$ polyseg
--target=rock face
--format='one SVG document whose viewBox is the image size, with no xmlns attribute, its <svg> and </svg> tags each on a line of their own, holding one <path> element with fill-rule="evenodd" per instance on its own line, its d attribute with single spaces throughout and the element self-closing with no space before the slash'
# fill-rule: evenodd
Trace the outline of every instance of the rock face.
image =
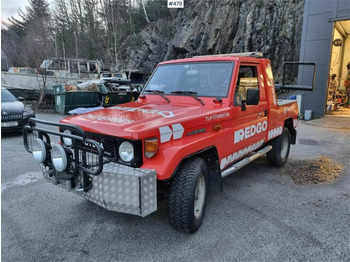
<svg viewBox="0 0 350 262">
<path fill-rule="evenodd" d="M 156 65 L 161 61 L 201 55 L 259 51 L 263 52 L 264 56 L 271 59 L 273 69 L 277 71 L 277 80 L 283 61 L 297 61 L 299 56 L 303 17 L 304 0 L 190 0 L 186 0 L 184 9 L 171 10 L 172 17 L 166 20 L 159 20 L 154 24 L 152 24 L 140 33 L 141 45 L 137 50 L 129 50 L 130 58 L 127 68 L 134 68 L 146 72 L 152 72 Z"/>
</svg>

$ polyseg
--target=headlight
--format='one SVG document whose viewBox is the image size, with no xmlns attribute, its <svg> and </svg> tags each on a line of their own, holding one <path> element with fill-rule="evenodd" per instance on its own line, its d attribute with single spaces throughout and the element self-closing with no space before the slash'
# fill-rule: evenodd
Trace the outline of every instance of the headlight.
<svg viewBox="0 0 350 262">
<path fill-rule="evenodd" d="M 34 115 L 32 114 L 34 113 L 32 108 L 28 107 L 25 107 L 23 112 L 23 116 L 25 117 L 30 115 Z"/>
<path fill-rule="evenodd" d="M 41 139 L 36 138 L 33 142 L 32 147 L 32 153 L 34 157 L 35 160 L 39 163 L 43 163 L 46 159 L 46 147 L 44 143 Z"/>
<path fill-rule="evenodd" d="M 51 157 L 52 163 L 55 169 L 59 172 L 66 170 L 67 166 L 67 155 L 64 149 L 61 145 L 54 145 L 51 151 Z"/>
<path fill-rule="evenodd" d="M 119 155 L 121 159 L 125 162 L 129 162 L 133 160 L 134 156 L 134 150 L 133 146 L 130 142 L 126 142 L 126 141 L 122 143 L 121 144 L 119 147 Z"/>
<path fill-rule="evenodd" d="M 63 137 L 63 141 L 65 145 L 70 147 L 71 145 L 72 147 L 72 140 L 71 138 Z M 67 129 L 62 133 L 69 134 L 71 134 L 71 131 Z"/>
</svg>

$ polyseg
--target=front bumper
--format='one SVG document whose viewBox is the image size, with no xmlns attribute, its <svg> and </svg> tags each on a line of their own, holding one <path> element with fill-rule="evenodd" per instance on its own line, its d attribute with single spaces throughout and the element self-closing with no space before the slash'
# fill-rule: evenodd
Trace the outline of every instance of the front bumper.
<svg viewBox="0 0 350 262">
<path fill-rule="evenodd" d="M 157 197 L 156 174 L 155 170 L 128 167 L 114 162 L 104 164 L 102 173 L 97 176 L 90 176 L 92 188 L 87 192 L 81 191 L 79 187 L 71 188 L 69 180 L 63 180 L 59 179 L 54 175 L 50 175 L 46 168 L 42 166 L 43 174 L 47 181 L 66 189 L 108 210 L 124 213 L 136 215 L 144 217 L 157 210 Z M 81 173 L 77 179 L 82 183 L 83 176 Z"/>
<path fill-rule="evenodd" d="M 54 123 L 36 119 L 29 119 L 29 126 L 24 127 L 23 137 L 26 150 L 32 154 L 32 144 L 35 138 L 42 140 L 46 149 L 46 159 L 40 164 L 45 178 L 52 183 L 79 195 L 109 210 L 141 216 L 143 217 L 157 210 L 156 170 L 136 168 L 117 163 L 110 158 L 104 156 L 104 148 L 96 141 L 88 138 L 84 130 L 77 126 L 59 123 Z M 65 137 L 72 139 L 72 146 L 66 146 L 62 142 L 67 156 L 66 162 L 68 167 L 62 172 L 56 171 L 53 164 L 50 156 L 53 142 L 51 140 L 53 136 L 59 137 L 60 141 Z M 37 125 L 42 125 L 57 126 L 55 127 L 71 130 L 75 134 L 69 134 L 46 129 Z"/>
<path fill-rule="evenodd" d="M 14 120 L 10 120 L 6 121 L 7 120 L 2 120 L 2 122 L 17 122 L 17 125 L 15 126 L 11 126 L 7 127 L 3 126 L 1 127 L 1 131 L 6 132 L 17 130 L 22 130 L 25 125 L 27 125 L 30 118 L 35 118 L 35 114 L 32 115 L 24 117 L 21 119 Z"/>
</svg>

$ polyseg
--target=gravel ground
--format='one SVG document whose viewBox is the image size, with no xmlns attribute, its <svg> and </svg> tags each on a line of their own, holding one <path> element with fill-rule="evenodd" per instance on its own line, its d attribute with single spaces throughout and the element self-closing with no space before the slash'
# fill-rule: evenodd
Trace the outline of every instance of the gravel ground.
<svg viewBox="0 0 350 262">
<path fill-rule="evenodd" d="M 310 160 L 291 160 L 291 163 L 285 167 L 282 168 L 281 172 L 287 172 L 288 174 L 293 180 L 297 184 L 304 184 L 311 183 L 315 184 L 322 183 L 332 183 L 342 175 L 343 167 L 330 158 L 323 156 Z"/>
<path fill-rule="evenodd" d="M 202 261 L 350 261 L 350 255 L 350 220 L 350 177 L 349 166 L 350 148 L 348 144 L 350 140 L 350 130 L 315 126 L 302 122 L 298 128 L 298 144 L 292 147 L 289 161 L 284 169 L 269 168 L 265 158 L 261 158 L 238 172 L 224 179 L 224 192 L 211 193 L 202 227 L 196 234 L 190 235 L 174 231 L 167 222 L 165 201 L 159 203 L 158 211 L 144 218 L 107 211 L 102 208 L 45 181 L 42 176 L 39 167 L 24 149 L 21 134 L 5 134 L 2 138 L 2 196 L 1 233 L 2 261 Z M 295 161 L 313 161 L 319 157 L 326 157 L 342 166 L 341 176 L 332 182 L 324 184 L 294 184 L 290 170 L 296 167 Z M 38 118 L 56 121 L 62 117 L 54 114 L 38 114 Z"/>
</svg>

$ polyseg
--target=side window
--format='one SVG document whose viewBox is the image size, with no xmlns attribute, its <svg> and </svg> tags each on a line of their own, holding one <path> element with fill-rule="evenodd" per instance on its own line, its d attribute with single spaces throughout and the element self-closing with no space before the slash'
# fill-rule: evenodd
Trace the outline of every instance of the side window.
<svg viewBox="0 0 350 262">
<path fill-rule="evenodd" d="M 59 61 L 59 70 L 68 70 L 68 67 L 66 62 L 64 61 Z"/>
<path fill-rule="evenodd" d="M 234 105 L 237 106 L 241 106 L 242 104 L 242 100 L 246 100 L 247 90 L 251 88 L 255 88 L 253 89 L 259 88 L 258 81 L 257 67 L 255 66 L 251 66 L 244 65 L 240 66 L 237 80 L 235 93 L 234 96 Z"/>
<path fill-rule="evenodd" d="M 73 73 L 78 73 L 78 63 L 76 62 L 71 62 L 70 65 L 70 72 Z"/>
</svg>

